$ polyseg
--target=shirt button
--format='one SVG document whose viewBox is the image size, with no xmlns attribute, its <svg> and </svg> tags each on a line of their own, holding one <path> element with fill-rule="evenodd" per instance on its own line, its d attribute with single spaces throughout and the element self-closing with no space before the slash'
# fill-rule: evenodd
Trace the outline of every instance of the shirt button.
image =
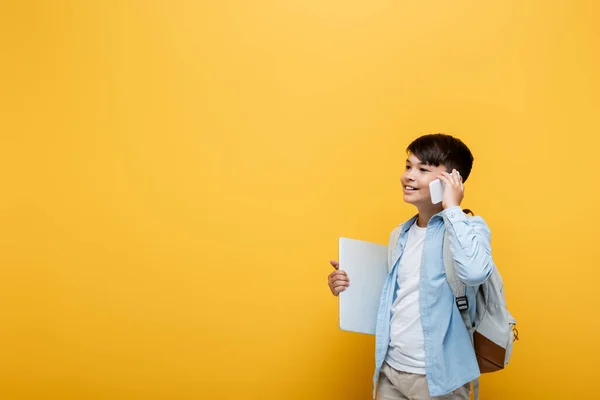
<svg viewBox="0 0 600 400">
<path fill-rule="evenodd" d="M 452 211 L 452 213 L 450 213 L 450 217 L 453 218 L 455 217 L 455 215 Z"/>
</svg>

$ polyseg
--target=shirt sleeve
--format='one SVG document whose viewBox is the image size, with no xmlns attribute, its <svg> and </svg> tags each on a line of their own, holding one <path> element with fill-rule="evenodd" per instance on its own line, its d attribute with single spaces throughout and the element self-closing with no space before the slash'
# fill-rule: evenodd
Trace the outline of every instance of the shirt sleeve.
<svg viewBox="0 0 600 400">
<path fill-rule="evenodd" d="M 468 218 L 458 205 L 447 209 L 443 211 L 443 217 L 446 227 L 446 231 L 449 236 L 450 248 L 456 267 L 457 277 L 467 286 L 475 286 L 480 285 L 486 281 L 490 276 L 495 268 L 491 253 L 491 233 L 483 218 L 477 216 Z"/>
</svg>

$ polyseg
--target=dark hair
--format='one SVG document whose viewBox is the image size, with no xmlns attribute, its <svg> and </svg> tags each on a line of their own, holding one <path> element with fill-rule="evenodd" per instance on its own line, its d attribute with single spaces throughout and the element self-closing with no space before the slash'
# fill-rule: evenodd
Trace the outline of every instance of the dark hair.
<svg viewBox="0 0 600 400">
<path fill-rule="evenodd" d="M 472 168 L 474 158 L 470 150 L 460 139 L 444 134 L 439 133 L 437 134 L 430 134 L 419 137 L 410 144 L 407 149 L 407 153 L 412 153 L 423 163 L 427 165 L 437 166 L 444 165 L 450 173 L 454 168 L 459 172 L 465 182 L 469 176 Z"/>
</svg>

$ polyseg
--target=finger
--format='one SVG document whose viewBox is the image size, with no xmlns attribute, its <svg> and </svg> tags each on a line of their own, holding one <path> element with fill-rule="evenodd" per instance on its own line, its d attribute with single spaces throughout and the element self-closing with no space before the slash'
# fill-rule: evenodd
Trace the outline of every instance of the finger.
<svg viewBox="0 0 600 400">
<path fill-rule="evenodd" d="M 342 292 L 346 290 L 348 288 L 344 287 L 335 287 L 333 291 L 335 295 L 337 295 Z"/>
<path fill-rule="evenodd" d="M 460 175 L 458 171 L 459 170 L 453 169 L 452 174 L 452 178 L 456 185 L 459 185 L 460 183 Z"/>
<path fill-rule="evenodd" d="M 335 270 L 329 274 L 329 278 L 332 278 L 338 276 L 347 276 L 347 275 L 346 271 L 340 270 Z"/>
<path fill-rule="evenodd" d="M 330 275 L 332 281 L 335 280 L 349 281 L 350 280 L 348 276 L 345 274 L 334 274 Z"/>
<path fill-rule="evenodd" d="M 338 283 L 348 283 L 348 285 L 350 281 L 348 277 L 344 276 L 332 276 L 332 277 L 328 279 L 328 281 L 331 285 L 335 285 Z"/>
<path fill-rule="evenodd" d="M 335 268 L 337 271 L 339 268 L 339 263 L 335 260 L 330 260 L 330 262 L 331 266 Z"/>
<path fill-rule="evenodd" d="M 443 176 L 446 178 L 445 182 L 453 186 L 457 186 L 457 183 L 456 178 L 454 174 L 454 169 L 452 173 L 444 172 L 442 172 Z"/>
<path fill-rule="evenodd" d="M 460 184 L 462 180 L 462 178 L 458 170 L 455 170 L 455 177 L 457 184 Z"/>
<path fill-rule="evenodd" d="M 331 279 L 332 282 L 350 282 L 350 280 L 348 276 L 346 275 L 337 274 L 332 276 Z"/>
<path fill-rule="evenodd" d="M 350 283 L 349 282 L 341 281 L 336 281 L 332 283 L 332 287 L 334 288 L 343 287 L 349 287 L 350 285 Z"/>
<path fill-rule="evenodd" d="M 438 176 L 438 180 L 439 179 L 446 184 L 452 185 L 451 184 L 453 183 L 449 180 L 451 179 L 448 177 L 449 174 L 445 172 L 442 172 L 441 175 Z"/>
</svg>

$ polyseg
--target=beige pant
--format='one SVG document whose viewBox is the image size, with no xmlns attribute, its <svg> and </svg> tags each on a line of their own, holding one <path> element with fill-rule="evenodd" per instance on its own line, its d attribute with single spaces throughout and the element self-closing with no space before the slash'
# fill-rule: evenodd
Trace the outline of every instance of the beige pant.
<svg viewBox="0 0 600 400">
<path fill-rule="evenodd" d="M 430 397 L 429 390 L 425 375 L 414 374 L 395 370 L 386 363 L 384 363 L 379 378 L 377 400 L 451 400 L 469 400 L 470 396 L 470 384 L 467 384 L 445 395 L 437 397 Z"/>
</svg>

